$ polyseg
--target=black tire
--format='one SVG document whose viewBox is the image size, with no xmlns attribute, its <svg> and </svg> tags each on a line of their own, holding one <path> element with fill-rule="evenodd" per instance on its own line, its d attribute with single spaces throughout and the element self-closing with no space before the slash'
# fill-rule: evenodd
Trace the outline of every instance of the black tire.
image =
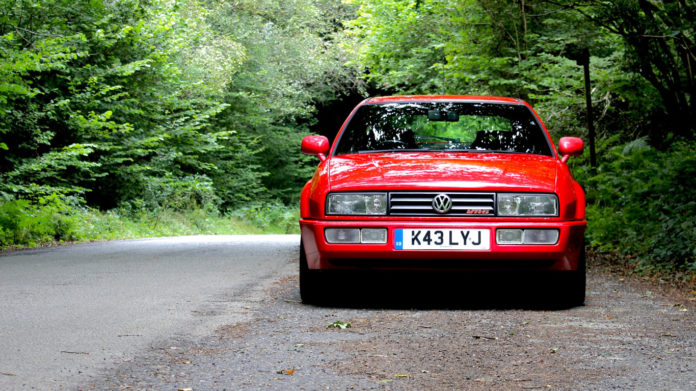
<svg viewBox="0 0 696 391">
<path fill-rule="evenodd" d="M 586 254 L 584 244 L 578 261 L 578 269 L 572 272 L 568 277 L 566 289 L 568 297 L 568 304 L 572 306 L 580 306 L 584 305 L 586 293 Z"/>
<path fill-rule="evenodd" d="M 299 274 L 300 296 L 303 303 L 310 304 L 314 304 L 319 302 L 321 290 L 320 285 L 319 275 L 318 271 L 309 269 L 303 244 L 301 243 L 300 249 L 299 266 Z"/>
</svg>

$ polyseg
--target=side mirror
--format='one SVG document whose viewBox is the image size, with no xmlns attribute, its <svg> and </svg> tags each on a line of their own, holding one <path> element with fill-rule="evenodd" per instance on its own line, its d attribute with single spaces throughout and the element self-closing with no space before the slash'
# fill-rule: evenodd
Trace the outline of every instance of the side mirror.
<svg viewBox="0 0 696 391">
<path fill-rule="evenodd" d="M 584 143 L 582 139 L 577 137 L 562 137 L 559 141 L 559 151 L 563 156 L 561 160 L 566 163 L 570 156 L 578 156 L 582 154 L 584 147 Z"/>
<path fill-rule="evenodd" d="M 326 155 L 329 151 L 330 146 L 328 138 L 324 136 L 318 136 L 314 135 L 304 137 L 302 141 L 301 148 L 302 153 L 312 155 L 317 155 L 321 161 L 326 160 Z"/>
</svg>

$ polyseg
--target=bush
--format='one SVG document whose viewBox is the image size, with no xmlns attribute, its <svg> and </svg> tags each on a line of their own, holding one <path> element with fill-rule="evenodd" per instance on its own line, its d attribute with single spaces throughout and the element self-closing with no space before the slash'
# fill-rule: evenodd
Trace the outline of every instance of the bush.
<svg viewBox="0 0 696 391">
<path fill-rule="evenodd" d="M 193 175 L 184 177 L 146 178 L 142 193 L 137 197 L 123 203 L 122 208 L 128 209 L 132 216 L 144 211 L 158 212 L 165 210 L 170 210 L 179 212 L 202 209 L 212 213 L 216 213 L 220 204 L 220 199 L 216 194 L 211 180 L 205 176 L 199 175 Z"/>
<path fill-rule="evenodd" d="M 85 211 L 79 205 L 79 200 L 70 198 L 50 197 L 40 198 L 39 203 L 32 203 L 26 200 L 5 200 L 0 203 L 0 247 L 15 246 L 34 246 L 44 243 L 70 241 L 78 239 L 78 228 L 84 218 Z"/>
<path fill-rule="evenodd" d="M 662 269 L 696 271 L 696 167 L 696 152 L 691 144 L 675 143 L 669 151 L 660 151 L 648 146 L 644 140 L 640 139 L 626 144 L 611 145 L 612 140 L 605 141 L 599 153 L 603 160 L 594 174 L 585 165 L 577 175 L 587 194 L 588 241 L 592 245 L 604 250 L 614 251 L 633 256 L 638 270 Z"/>
<path fill-rule="evenodd" d="M 233 216 L 250 223 L 258 227 L 263 231 L 269 233 L 278 233 L 282 234 L 299 233 L 299 209 L 286 206 L 278 202 L 263 205 L 259 204 L 255 204 L 241 208 L 231 214 Z"/>
<path fill-rule="evenodd" d="M 234 234 L 298 233 L 299 210 L 276 203 L 245 207 L 225 216 L 213 208 L 194 202 L 191 209 L 169 208 L 159 207 L 155 210 L 140 208 L 133 203 L 105 212 L 84 207 L 81 199 L 54 195 L 40 198 L 37 202 L 21 199 L 15 200 L 8 197 L 0 198 L 0 249 L 13 246 L 18 247 L 32 247 L 69 241 L 80 241 L 206 234 L 211 235 Z"/>
</svg>

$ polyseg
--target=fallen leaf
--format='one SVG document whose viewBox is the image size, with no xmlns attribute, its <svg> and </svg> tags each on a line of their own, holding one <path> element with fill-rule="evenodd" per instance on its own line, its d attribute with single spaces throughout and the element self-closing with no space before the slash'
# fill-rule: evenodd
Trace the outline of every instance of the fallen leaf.
<svg viewBox="0 0 696 391">
<path fill-rule="evenodd" d="M 337 321 L 335 321 L 327 326 L 327 328 L 338 328 L 343 329 L 350 328 L 351 326 L 351 324 L 347 322 Z"/>
</svg>

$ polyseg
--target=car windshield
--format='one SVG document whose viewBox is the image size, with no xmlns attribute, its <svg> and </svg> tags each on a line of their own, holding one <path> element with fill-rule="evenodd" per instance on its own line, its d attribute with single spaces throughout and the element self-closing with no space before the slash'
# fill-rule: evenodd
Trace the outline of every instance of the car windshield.
<svg viewBox="0 0 696 391">
<path fill-rule="evenodd" d="M 552 151 L 545 134 L 532 113 L 526 106 L 518 104 L 461 102 L 403 102 L 393 103 L 370 104 L 361 106 L 348 123 L 337 145 L 336 154 L 379 152 L 441 151 L 459 152 L 502 152 L 536 154 L 552 156 Z"/>
</svg>

